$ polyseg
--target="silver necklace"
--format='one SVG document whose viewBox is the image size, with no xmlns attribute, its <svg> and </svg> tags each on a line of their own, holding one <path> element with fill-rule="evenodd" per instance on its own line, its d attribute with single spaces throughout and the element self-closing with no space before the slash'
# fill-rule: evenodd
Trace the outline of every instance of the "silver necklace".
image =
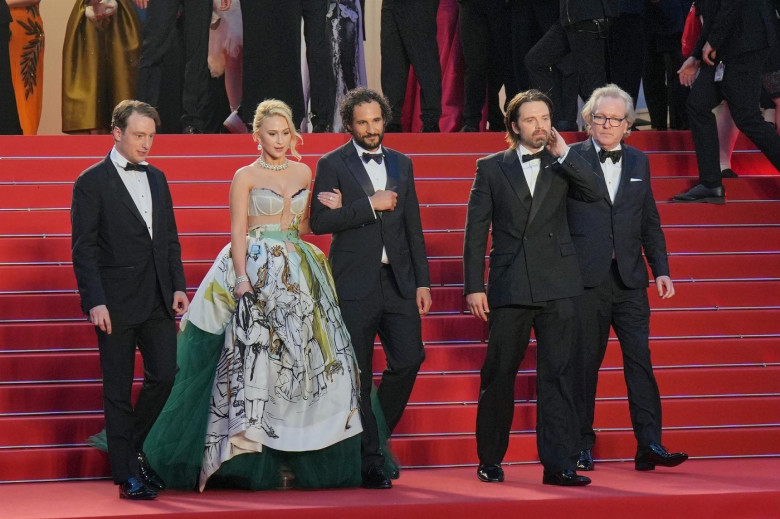
<svg viewBox="0 0 780 519">
<path fill-rule="evenodd" d="M 284 163 L 276 165 L 269 164 L 262 159 L 262 156 L 259 156 L 256 161 L 260 167 L 273 171 L 281 171 L 287 169 L 289 166 L 289 160 L 285 158 Z"/>
</svg>

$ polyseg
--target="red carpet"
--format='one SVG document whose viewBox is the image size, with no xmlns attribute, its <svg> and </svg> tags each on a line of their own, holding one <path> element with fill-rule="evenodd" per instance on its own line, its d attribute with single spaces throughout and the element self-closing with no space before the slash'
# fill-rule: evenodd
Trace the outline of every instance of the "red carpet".
<svg viewBox="0 0 780 519">
<path fill-rule="evenodd" d="M 755 519 L 780 517 L 780 459 L 747 459 L 743 460 L 692 460 L 676 468 L 643 473 L 633 470 L 633 463 L 598 463 L 591 486 L 580 488 L 564 488 L 542 485 L 540 465 L 506 466 L 506 481 L 498 485 L 478 482 L 473 468 L 427 469 L 405 470 L 392 490 L 383 491 L 355 489 L 307 491 L 303 490 L 254 492 L 236 491 L 207 491 L 203 494 L 167 490 L 156 501 L 144 502 L 119 501 L 116 487 L 109 482 L 28 483 L 0 487 L 0 500 L 3 504 L 3 516 L 14 519 L 211 518 L 239 517 L 243 519 L 328 518 L 350 519 L 517 518 L 555 517 L 656 519 L 661 518 L 702 518 Z"/>
<path fill-rule="evenodd" d="M 627 141 L 650 154 L 654 191 L 666 235 L 677 296 L 662 302 L 650 286 L 652 356 L 663 400 L 665 444 L 672 450 L 684 450 L 697 458 L 677 468 L 637 474 L 632 463 L 613 462 L 633 458 L 635 442 L 630 424 L 620 350 L 615 340 L 610 343 L 600 376 L 595 424 L 599 432 L 594 455 L 601 461 L 588 489 L 563 489 L 542 485 L 535 444 L 535 346 L 533 342 L 517 378 L 515 415 L 507 459 L 507 482 L 489 486 L 476 480 L 474 428 L 479 376 L 487 334 L 485 326 L 463 311 L 461 250 L 466 207 L 476 159 L 505 147 L 501 134 L 388 135 L 385 144 L 412 155 L 433 285 L 434 311 L 422 321 L 428 357 L 393 441 L 394 451 L 406 468 L 393 491 L 338 490 L 333 491 L 165 493 L 157 502 L 122 503 L 108 480 L 107 456 L 85 445 L 85 439 L 103 427 L 99 366 L 94 334 L 80 312 L 71 262 L 69 208 L 72 183 L 81 170 L 105 156 L 111 145 L 110 137 L 0 137 L 0 484 L 0 518 L 187 517 L 340 517 L 542 517 L 566 515 L 592 517 L 780 518 L 780 176 L 752 144 L 740 138 L 733 164 L 741 178 L 725 180 L 728 202 L 723 206 L 670 203 L 671 197 L 696 183 L 695 157 L 688 132 L 634 132 Z M 253 160 L 256 148 L 248 136 L 161 136 L 155 139 L 153 163 L 165 170 L 171 184 L 190 291 L 194 290 L 218 251 L 228 242 L 227 192 L 234 169 Z M 347 141 L 346 135 L 306 135 L 301 151 L 313 170 L 320 155 Z M 327 251 L 329 236 L 308 238 Z M 385 356 L 377 350 L 375 372 L 382 371 Z"/>
</svg>

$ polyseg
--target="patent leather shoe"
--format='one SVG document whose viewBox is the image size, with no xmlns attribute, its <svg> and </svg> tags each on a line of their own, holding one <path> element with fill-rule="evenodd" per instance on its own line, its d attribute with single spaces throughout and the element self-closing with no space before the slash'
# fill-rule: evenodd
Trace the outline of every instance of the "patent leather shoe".
<svg viewBox="0 0 780 519">
<path fill-rule="evenodd" d="M 674 467 L 682 463 L 688 459 L 688 454 L 683 452 L 673 453 L 669 453 L 666 448 L 659 444 L 650 444 L 649 446 L 643 447 L 638 447 L 635 459 L 635 469 L 639 471 L 645 471 L 654 470 L 655 466 Z"/>
<path fill-rule="evenodd" d="M 583 471 L 594 471 L 594 462 L 592 456 L 591 449 L 584 449 L 580 451 L 579 459 L 576 464 L 576 469 Z"/>
<path fill-rule="evenodd" d="M 477 470 L 477 475 L 480 480 L 484 482 L 504 482 L 504 474 L 503 470 L 499 464 L 480 464 Z"/>
<path fill-rule="evenodd" d="M 364 473 L 362 477 L 362 488 L 371 489 L 388 489 L 392 488 L 392 483 L 390 480 L 385 474 L 381 466 L 373 466 Z"/>
<path fill-rule="evenodd" d="M 543 484 L 549 485 L 566 486 L 585 486 L 591 483 L 591 479 L 585 476 L 578 475 L 573 469 L 566 469 L 562 471 L 554 473 L 545 472 L 543 476 Z"/>
<path fill-rule="evenodd" d="M 707 187 L 702 184 L 698 184 L 686 192 L 675 195 L 673 200 L 676 202 L 685 202 L 689 203 L 693 202 L 702 203 L 709 203 L 721 205 L 725 203 L 725 189 L 723 186 L 719 186 L 711 188 Z"/>
<path fill-rule="evenodd" d="M 721 171 L 721 178 L 738 178 L 739 176 L 734 170 L 730 168 L 726 168 Z"/>
<path fill-rule="evenodd" d="M 138 477 L 131 477 L 119 485 L 119 496 L 121 499 L 140 500 L 151 500 L 157 497 L 157 492 L 150 488 Z"/>
<path fill-rule="evenodd" d="M 164 490 L 166 487 L 164 480 L 156 473 L 147 460 L 146 456 L 143 452 L 139 452 L 137 456 L 139 464 L 141 479 L 146 486 L 157 492 Z"/>
</svg>

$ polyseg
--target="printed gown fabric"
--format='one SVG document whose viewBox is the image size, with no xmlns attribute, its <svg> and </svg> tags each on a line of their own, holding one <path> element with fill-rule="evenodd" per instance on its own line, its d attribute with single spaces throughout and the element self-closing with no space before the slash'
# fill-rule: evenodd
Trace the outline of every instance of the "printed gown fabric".
<svg viewBox="0 0 780 519">
<path fill-rule="evenodd" d="M 332 276 L 323 252 L 298 237 L 296 217 L 290 230 L 282 231 L 278 225 L 268 225 L 253 229 L 247 239 L 247 274 L 255 290 L 236 301 L 233 296 L 235 277 L 229 244 L 223 249 L 202 282 L 182 323 L 178 354 L 179 373 L 171 396 L 144 446 L 151 463 L 172 487 L 192 488 L 195 464 L 199 470 L 197 488 L 204 490 L 206 483 L 259 489 L 277 486 L 279 470 L 293 469 L 298 487 L 349 486 L 360 484 L 360 444 L 358 435 L 362 430 L 357 410 L 359 375 L 350 340 L 338 308 Z M 183 429 L 197 419 L 195 439 L 182 440 Z M 193 452 L 200 451 L 200 460 Z"/>
</svg>

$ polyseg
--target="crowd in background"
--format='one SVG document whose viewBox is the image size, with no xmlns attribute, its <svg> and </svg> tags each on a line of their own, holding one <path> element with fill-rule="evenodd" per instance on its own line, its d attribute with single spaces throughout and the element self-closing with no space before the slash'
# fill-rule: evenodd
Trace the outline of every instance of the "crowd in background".
<svg viewBox="0 0 780 519">
<path fill-rule="evenodd" d="M 164 133 L 246 132 L 256 105 L 265 98 L 280 98 L 292 107 L 295 121 L 303 131 L 323 132 L 343 130 L 336 108 L 348 89 L 367 84 L 363 45 L 365 0 L 288 0 L 284 2 L 228 0 L 75 0 L 67 26 L 62 59 L 62 131 L 66 133 L 106 133 L 112 107 L 122 99 L 137 98 L 160 108 Z M 677 72 L 684 60 L 680 41 L 692 0 L 381 0 L 381 89 L 390 101 L 393 112 L 387 131 L 503 131 L 503 101 L 530 87 L 549 93 L 555 106 L 554 123 L 559 130 L 578 130 L 578 103 L 607 81 L 619 85 L 638 103 L 642 89 L 652 129 L 688 129 L 685 105 L 689 89 L 679 83 Z M 1 63 L 0 95 L 8 102 L 13 88 L 20 125 L 14 124 L 14 116 L 4 117 L 3 133 L 36 134 L 40 114 L 44 31 L 36 0 L 6 0 L 11 10 L 10 67 Z M 762 101 L 767 109 L 775 106 L 767 94 Z"/>
</svg>

